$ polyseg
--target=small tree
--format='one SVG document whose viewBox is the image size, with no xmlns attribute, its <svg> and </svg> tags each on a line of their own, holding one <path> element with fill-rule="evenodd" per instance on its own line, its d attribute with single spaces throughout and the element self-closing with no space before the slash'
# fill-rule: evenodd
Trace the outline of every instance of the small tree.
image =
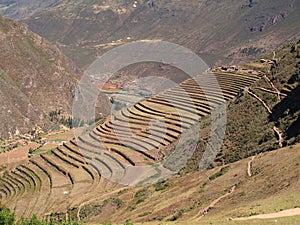
<svg viewBox="0 0 300 225">
<path fill-rule="evenodd" d="M 34 151 L 33 148 L 30 147 L 29 152 L 29 154 L 33 154 Z"/>
<path fill-rule="evenodd" d="M 0 204 L 0 225 L 13 225 L 15 222 L 15 214 L 13 213 L 11 213 L 9 209 L 5 207 L 2 207 Z"/>
</svg>

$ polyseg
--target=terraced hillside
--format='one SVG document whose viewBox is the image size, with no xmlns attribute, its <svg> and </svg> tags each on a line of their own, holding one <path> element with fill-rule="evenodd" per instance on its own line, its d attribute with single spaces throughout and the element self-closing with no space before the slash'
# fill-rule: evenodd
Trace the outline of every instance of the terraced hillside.
<svg viewBox="0 0 300 225">
<path fill-rule="evenodd" d="M 259 80 L 260 76 L 245 72 L 236 71 L 234 72 L 212 72 L 189 79 L 183 82 L 178 86 L 167 90 L 162 93 L 139 102 L 131 107 L 119 111 L 108 117 L 106 121 L 88 132 L 84 133 L 75 140 L 68 142 L 46 154 L 36 155 L 30 159 L 29 163 L 22 165 L 11 171 L 5 172 L 1 179 L 1 203 L 6 204 L 19 215 L 29 216 L 34 213 L 41 217 L 60 212 L 57 216 L 80 217 L 80 209 L 87 203 L 106 199 L 108 195 L 120 192 L 128 185 L 137 183 L 136 172 L 135 168 L 152 165 L 163 160 L 168 156 L 168 150 L 178 139 L 184 133 L 202 118 L 210 114 L 212 109 L 236 97 L 241 90 Z M 215 77 L 219 83 L 222 92 L 218 92 L 216 88 L 209 83 L 202 82 L 204 77 Z M 147 177 L 156 175 L 165 172 L 168 168 L 154 167 L 156 173 L 142 174 Z M 110 197 L 109 202 L 118 206 L 118 201 Z M 164 121 L 158 124 L 154 121 Z"/>
</svg>

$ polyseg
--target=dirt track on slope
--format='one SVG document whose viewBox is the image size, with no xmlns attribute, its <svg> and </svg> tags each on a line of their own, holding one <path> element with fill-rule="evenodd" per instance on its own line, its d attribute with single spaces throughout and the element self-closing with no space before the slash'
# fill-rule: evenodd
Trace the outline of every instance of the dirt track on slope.
<svg viewBox="0 0 300 225">
<path fill-rule="evenodd" d="M 252 175 L 251 168 L 252 170 L 252 162 L 254 161 L 255 157 L 254 155 L 251 159 L 252 160 L 248 162 L 247 173 L 250 178 Z"/>
<path fill-rule="evenodd" d="M 234 185 L 230 190 L 230 191 L 218 198 L 213 201 L 209 206 L 204 209 L 200 210 L 198 214 L 194 217 L 196 221 L 199 221 L 203 216 L 207 214 L 210 209 L 214 208 L 217 203 L 218 203 L 224 198 L 230 195 L 235 191 L 236 187 L 236 185 Z"/>
<path fill-rule="evenodd" d="M 293 208 L 295 209 L 290 209 L 275 213 L 266 214 L 262 214 L 248 217 L 236 218 L 232 220 L 234 220 L 239 221 L 255 219 L 268 219 L 284 217 L 295 216 L 300 215 L 300 208 Z"/>
</svg>

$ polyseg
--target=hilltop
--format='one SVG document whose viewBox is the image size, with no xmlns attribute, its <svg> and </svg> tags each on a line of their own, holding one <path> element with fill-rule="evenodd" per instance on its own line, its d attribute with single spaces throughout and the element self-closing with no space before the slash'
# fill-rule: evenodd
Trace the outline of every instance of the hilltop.
<svg viewBox="0 0 300 225">
<path fill-rule="evenodd" d="M 38 35 L 32 32 L 24 25 L 19 25 L 15 22 L 0 16 L 0 59 L 0 74 L 1 84 L 0 93 L 1 111 L 0 118 L 1 122 L 0 131 L 0 138 L 2 139 L 29 132 L 42 129 L 46 130 L 50 130 L 54 124 L 51 123 L 49 115 L 50 112 L 59 110 L 70 115 L 72 98 L 77 81 L 79 72 L 74 63 L 70 60 L 56 47 L 49 42 Z"/>
</svg>

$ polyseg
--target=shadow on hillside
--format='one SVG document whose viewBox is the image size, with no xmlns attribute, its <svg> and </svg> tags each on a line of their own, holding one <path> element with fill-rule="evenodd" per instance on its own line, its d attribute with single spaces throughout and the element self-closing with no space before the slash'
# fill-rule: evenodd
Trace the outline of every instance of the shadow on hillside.
<svg viewBox="0 0 300 225">
<path fill-rule="evenodd" d="M 300 110 L 300 85 L 298 85 L 291 93 L 278 104 L 273 108 L 273 113 L 269 116 L 270 121 L 277 122 L 281 119 L 293 119 L 294 122 L 290 125 L 289 126 L 285 132 L 286 133 L 286 137 L 289 139 L 293 137 L 297 137 L 300 133 L 300 114 L 299 116 Z"/>
</svg>

